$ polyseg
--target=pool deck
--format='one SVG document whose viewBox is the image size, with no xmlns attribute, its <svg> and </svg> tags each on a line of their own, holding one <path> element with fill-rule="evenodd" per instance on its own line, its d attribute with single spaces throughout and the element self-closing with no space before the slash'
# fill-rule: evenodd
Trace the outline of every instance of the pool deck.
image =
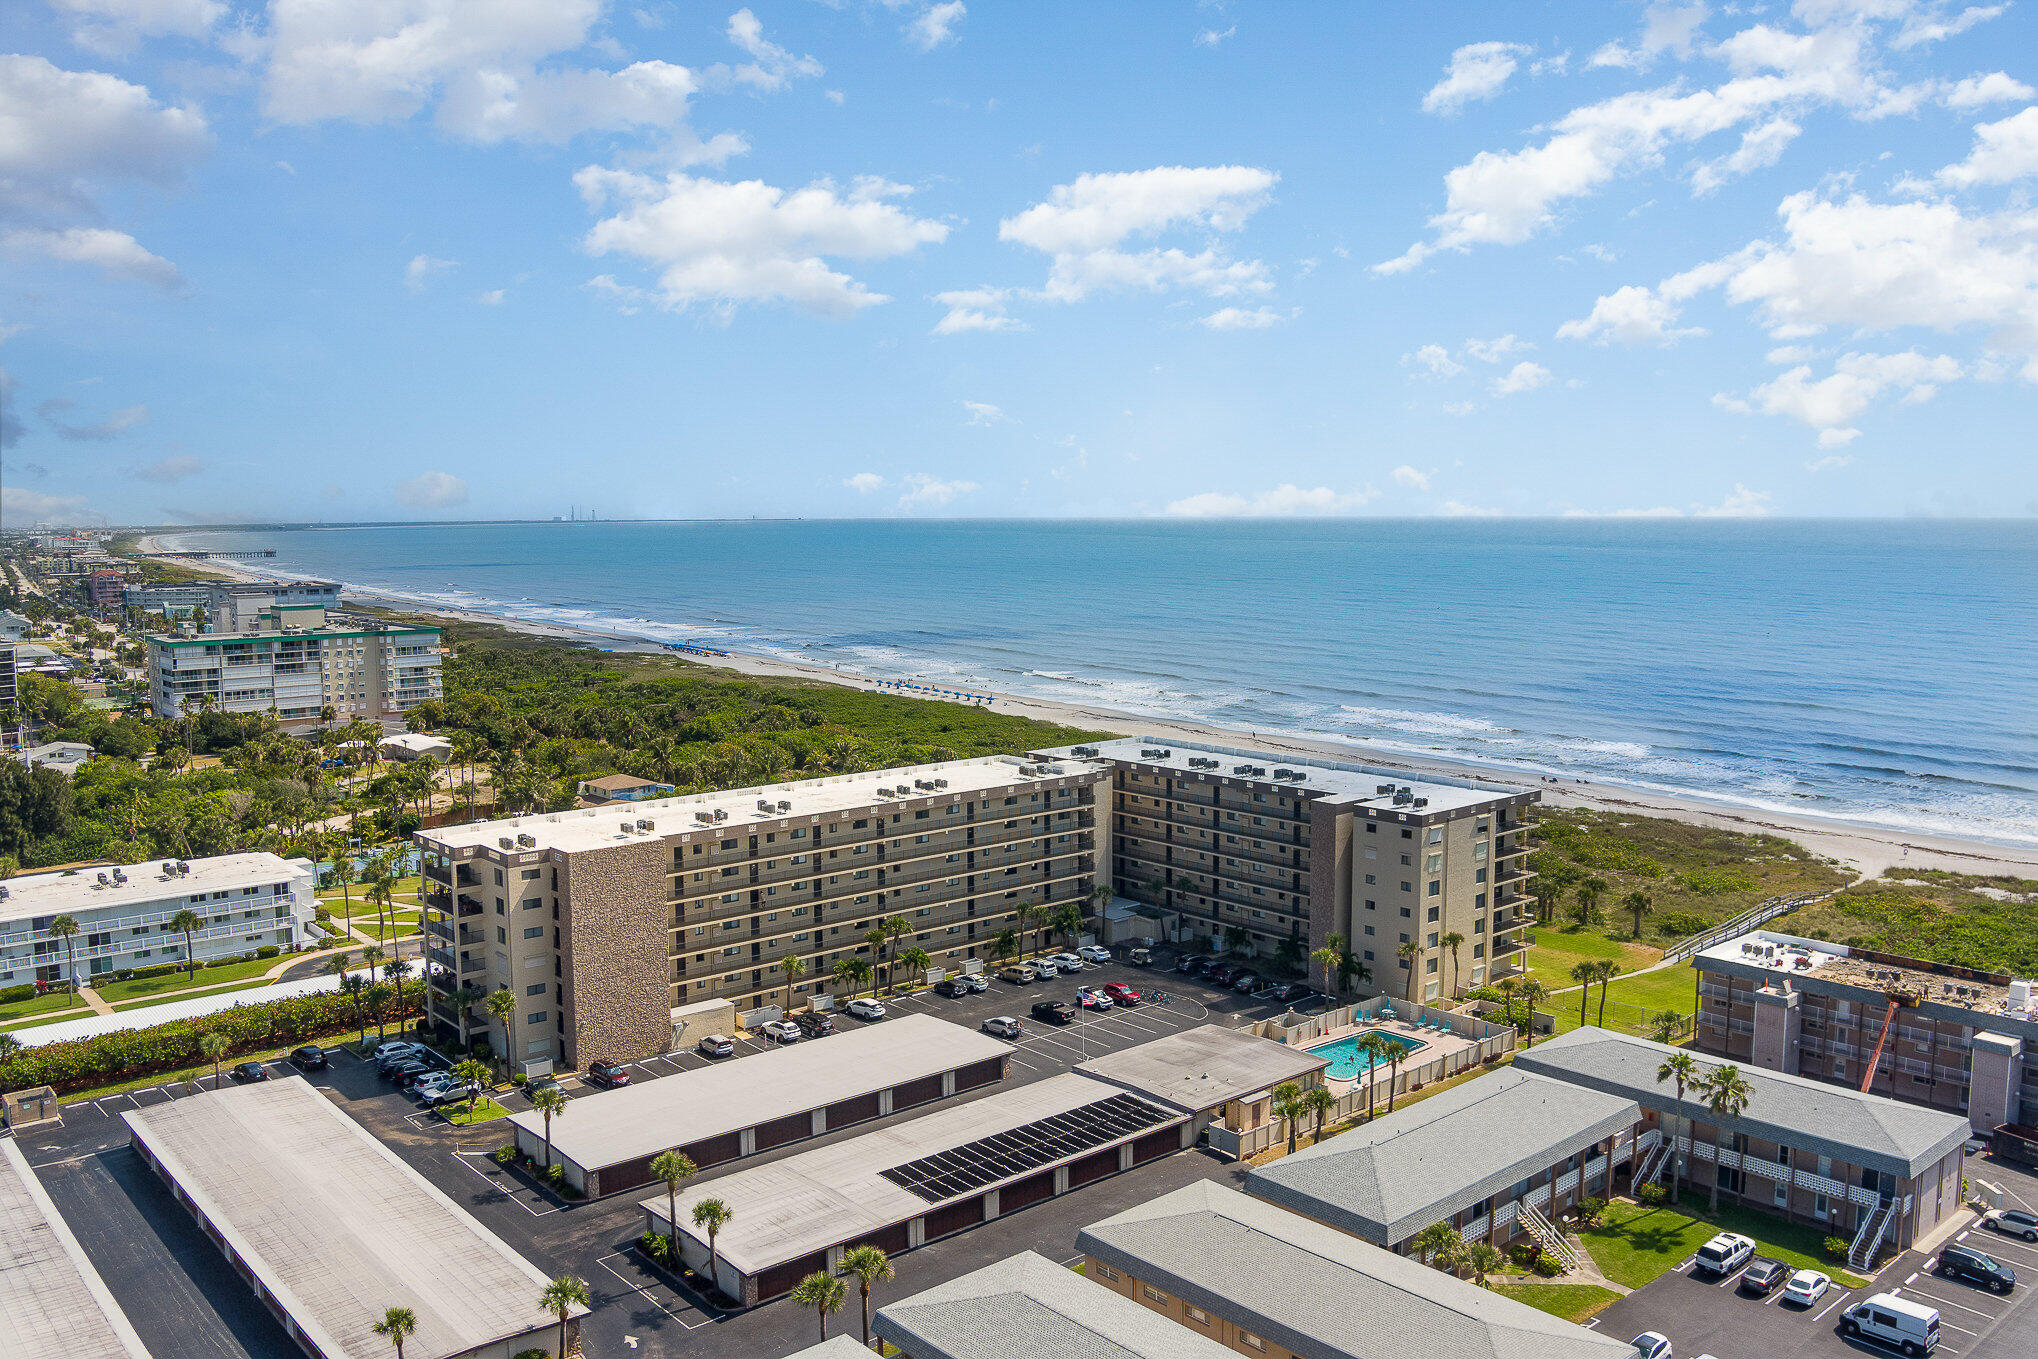
<svg viewBox="0 0 2038 1359">
<path fill-rule="evenodd" d="M 1410 1064 L 1431 1062 L 1478 1046 L 1476 1041 L 1453 1032 L 1417 1025 L 1400 1019 L 1388 1020 L 1369 1019 L 1362 1024 L 1341 1026 L 1319 1035 L 1308 1043 L 1305 1050 L 1314 1051 L 1343 1039 L 1375 1032 L 1394 1037 L 1419 1041 L 1425 1045 L 1402 1064 L 1404 1072 Z M 1361 1089 L 1377 1077 L 1391 1074 L 1392 1067 L 1374 1067 L 1359 1077 L 1348 1079 L 1333 1078 L 1326 1070 L 1325 1084 L 1339 1095 L 1353 1089 Z"/>
</svg>

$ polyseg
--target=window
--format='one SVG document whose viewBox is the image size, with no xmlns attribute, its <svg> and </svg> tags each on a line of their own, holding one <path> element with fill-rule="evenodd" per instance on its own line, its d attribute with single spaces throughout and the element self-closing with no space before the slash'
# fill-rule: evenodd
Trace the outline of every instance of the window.
<svg viewBox="0 0 2038 1359">
<path fill-rule="evenodd" d="M 1440 880 L 1431 879 L 1427 884 L 1427 895 L 1431 897 L 1436 897 L 1440 895 L 1441 885 Z"/>
<path fill-rule="evenodd" d="M 530 985 L 526 987 L 526 996 L 536 996 L 543 995 L 547 989 L 546 984 L 541 982 Z"/>
<path fill-rule="evenodd" d="M 540 1011 L 526 1015 L 526 1025 L 534 1026 L 546 1022 L 549 1017 L 549 1011 Z"/>
<path fill-rule="evenodd" d="M 1188 1320 L 1193 1323 L 1206 1326 L 1210 1323 L 1208 1314 L 1199 1308 L 1185 1304 L 1185 1314 Z"/>
<path fill-rule="evenodd" d="M 1114 1282 L 1119 1280 L 1120 1276 L 1116 1270 L 1097 1261 L 1093 1266 L 1095 1276 Z"/>
<path fill-rule="evenodd" d="M 538 938 L 542 937 L 544 930 L 544 926 L 535 926 L 524 929 L 523 934 L 523 938 L 528 939 Z"/>
<path fill-rule="evenodd" d="M 1168 1300 L 1168 1296 L 1164 1293 L 1150 1285 L 1142 1285 L 1143 1296 L 1148 1300 L 1165 1304 Z"/>
<path fill-rule="evenodd" d="M 1366 885 L 1376 885 L 1376 878 L 1374 874 L 1367 873 L 1363 878 Z"/>
<path fill-rule="evenodd" d="M 1264 1343 L 1259 1337 L 1241 1329 L 1237 1334 L 1238 1343 L 1246 1348 L 1256 1352 L 1264 1352 L 1265 1347 Z"/>
</svg>

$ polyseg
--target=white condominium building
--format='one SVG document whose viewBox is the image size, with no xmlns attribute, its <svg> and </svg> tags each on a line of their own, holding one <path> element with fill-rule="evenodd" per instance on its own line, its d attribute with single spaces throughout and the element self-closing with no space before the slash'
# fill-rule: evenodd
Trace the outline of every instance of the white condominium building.
<svg viewBox="0 0 2038 1359">
<path fill-rule="evenodd" d="M 215 711 L 269 714 L 287 728 L 315 725 L 323 707 L 330 705 L 342 721 L 357 717 L 376 721 L 398 716 L 428 700 L 442 697 L 438 629 L 387 625 L 351 619 L 329 620 L 321 605 L 277 606 L 259 616 L 260 630 L 186 637 L 157 636 L 149 638 L 151 707 L 158 719 L 173 720 L 206 698 Z"/>
<path fill-rule="evenodd" d="M 186 861 L 160 860 L 119 868 L 90 868 L 23 875 L 0 884 L 0 988 L 43 981 L 53 985 L 65 979 L 66 939 L 49 933 L 52 922 L 67 915 L 79 926 L 70 939 L 70 957 L 80 980 L 88 984 L 100 974 L 185 960 L 185 935 L 170 922 L 189 908 L 206 923 L 191 936 L 191 950 L 199 961 L 250 952 L 269 944 L 287 951 L 307 944 L 315 906 L 315 875 L 310 861 L 257 852 Z"/>
</svg>

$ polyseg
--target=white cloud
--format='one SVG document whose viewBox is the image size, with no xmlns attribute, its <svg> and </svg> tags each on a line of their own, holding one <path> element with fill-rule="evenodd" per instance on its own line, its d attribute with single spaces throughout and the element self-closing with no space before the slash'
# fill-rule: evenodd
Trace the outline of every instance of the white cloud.
<svg viewBox="0 0 2038 1359">
<path fill-rule="evenodd" d="M 1691 178 L 1693 193 L 1699 196 L 1709 195 L 1728 181 L 1776 164 L 1786 149 L 1802 132 L 1801 125 L 1787 117 L 1776 117 L 1744 132 L 1739 147 L 1732 153 L 1700 164 L 1694 168 Z"/>
<path fill-rule="evenodd" d="M 181 274 L 171 262 L 145 249 L 129 234 L 105 228 L 76 227 L 61 229 L 23 227 L 0 230 L 0 248 L 13 257 L 37 258 L 96 267 L 109 278 L 144 282 L 169 291 L 182 286 Z"/>
<path fill-rule="evenodd" d="M 1626 344 L 1670 344 L 1681 338 L 1706 334 L 1702 328 L 1678 328 L 1673 324 L 1679 314 L 1678 307 L 1645 286 L 1627 285 L 1597 299 L 1589 316 L 1564 322 L 1556 332 L 1559 338 L 1585 340 L 1600 344 L 1616 341 Z"/>
<path fill-rule="evenodd" d="M 957 499 L 981 489 L 977 483 L 964 480 L 944 480 L 922 473 L 912 473 L 902 478 L 902 484 L 907 488 L 898 501 L 900 507 L 906 509 L 943 507 Z"/>
<path fill-rule="evenodd" d="M 1011 289 L 985 288 L 954 290 L 936 294 L 932 300 L 949 310 L 934 327 L 933 334 L 947 335 L 984 331 L 1028 330 L 1025 323 L 1008 315 L 1006 309 L 1012 294 Z"/>
<path fill-rule="evenodd" d="M 1533 350 L 1536 346 L 1510 333 L 1491 340 L 1468 339 L 1465 350 L 1471 358 L 1490 364 L 1497 363 L 1516 353 Z"/>
<path fill-rule="evenodd" d="M 1496 508 L 1482 507 L 1455 500 L 1447 500 L 1439 508 L 1439 513 L 1446 517 L 1496 518 L 1503 517 L 1505 512 Z"/>
<path fill-rule="evenodd" d="M 816 77 L 825 73 L 822 64 L 811 56 L 794 56 L 790 51 L 764 38 L 762 22 L 747 7 L 730 16 L 726 31 L 729 40 L 753 58 L 752 64 L 737 68 L 731 73 L 737 83 L 762 90 L 775 90 L 783 87 L 795 77 Z"/>
<path fill-rule="evenodd" d="M 1461 46 L 1455 50 L 1443 76 L 1427 93 L 1422 102 L 1423 111 L 1434 114 L 1453 115 L 1469 103 L 1491 99 L 1498 95 L 1518 67 L 1518 58 L 1531 50 L 1514 43 L 1488 41 Z"/>
<path fill-rule="evenodd" d="M 1222 308 L 1201 318 L 1198 324 L 1213 330 L 1252 330 L 1267 329 L 1286 319 L 1281 313 L 1270 307 L 1247 309 L 1232 306 Z"/>
<path fill-rule="evenodd" d="M 844 481 L 845 486 L 862 494 L 870 494 L 882 488 L 885 484 L 885 479 L 878 474 L 870 472 L 861 472 L 851 476 Z"/>
<path fill-rule="evenodd" d="M 1996 103 L 2017 102 L 2031 99 L 2036 91 L 2029 85 L 1998 70 L 1984 75 L 1968 77 L 1957 82 L 1948 89 L 1944 96 L 1944 103 L 1957 110 L 1970 110 Z"/>
<path fill-rule="evenodd" d="M 61 525 L 105 522 L 103 516 L 89 510 L 85 495 L 52 495 L 14 486 L 9 488 L 0 508 L 7 521 L 19 525 L 46 523 Z"/>
<path fill-rule="evenodd" d="M 1445 378 L 1459 375 L 1466 371 L 1465 366 L 1454 360 L 1447 349 L 1440 345 L 1432 343 L 1421 346 L 1411 354 L 1403 356 L 1403 364 L 1411 363 L 1424 369 L 1428 377 Z"/>
<path fill-rule="evenodd" d="M 118 438 L 131 429 L 147 423 L 150 413 L 146 405 L 137 405 L 113 411 L 101 420 L 87 424 L 76 424 L 51 420 L 60 438 L 74 442 L 107 442 Z M 39 411 L 47 417 L 70 408 L 72 403 L 65 398 L 43 403 Z"/>
<path fill-rule="evenodd" d="M 1831 373 L 1815 379 L 1811 365 L 1799 365 L 1756 387 L 1745 399 L 1723 398 L 1720 405 L 1738 413 L 1753 411 L 1788 417 L 1820 432 L 1820 446 L 1830 448 L 1850 442 L 1858 433 L 1852 422 L 1880 398 L 1890 394 L 1909 404 L 1930 400 L 1942 385 L 1964 377 L 1963 365 L 1948 355 L 1931 356 L 1906 351 L 1887 354 L 1849 352 L 1838 358 Z"/>
<path fill-rule="evenodd" d="M 742 303 L 789 303 L 816 314 L 841 318 L 890 299 L 828 265 L 827 256 L 866 261 L 909 253 L 923 244 L 943 242 L 951 230 L 946 224 L 914 217 L 889 200 L 905 195 L 905 187 L 872 178 L 860 179 L 847 194 L 825 180 L 791 192 L 759 181 L 723 182 L 674 173 L 662 179 L 627 171 L 588 166 L 574 179 L 590 209 L 615 208 L 614 215 L 599 220 L 584 237 L 584 247 L 593 255 L 625 254 L 659 270 L 656 293 L 665 308 L 677 310 L 704 303 L 726 314 Z"/>
<path fill-rule="evenodd" d="M 1431 473 L 1425 473 L 1412 466 L 1404 464 L 1393 469 L 1390 475 L 1392 480 L 1399 486 L 1426 492 L 1431 489 Z"/>
<path fill-rule="evenodd" d="M 1130 251 L 1119 248 L 1132 237 L 1151 237 L 1169 229 L 1188 229 L 1214 233 L 1236 232 L 1266 203 L 1279 175 L 1253 167 L 1231 165 L 1207 167 L 1159 167 L 1145 171 L 1085 174 L 1053 189 L 1047 199 L 1000 223 L 1000 239 L 1033 248 L 1052 257 L 1050 275 L 1042 296 L 1055 301 L 1077 301 L 1094 291 L 1188 287 L 1219 297 L 1266 291 L 1270 286 L 1260 261 L 1233 261 L 1214 245 L 1194 255 L 1177 248 Z"/>
<path fill-rule="evenodd" d="M 1492 382 L 1491 391 L 1496 396 L 1507 396 L 1537 389 L 1549 383 L 1552 377 L 1550 370 L 1534 362 L 1523 361 L 1518 363 L 1506 374 Z"/>
<path fill-rule="evenodd" d="M 428 471 L 397 484 L 394 497 L 401 504 L 412 509 L 442 509 L 464 504 L 468 499 L 469 492 L 467 483 L 459 477 L 440 471 Z"/>
<path fill-rule="evenodd" d="M 985 426 L 997 423 L 1007 418 L 1001 408 L 993 404 L 967 400 L 960 403 L 969 414 L 968 424 Z"/>
<path fill-rule="evenodd" d="M 1695 510 L 1696 517 L 1709 518 L 1750 518 L 1767 516 L 1770 512 L 1770 495 L 1752 490 L 1737 482 L 1732 491 L 1717 506 Z"/>
<path fill-rule="evenodd" d="M 479 304 L 489 306 L 501 306 L 505 300 L 505 290 L 501 289 L 484 290 L 478 294 L 476 300 Z"/>
<path fill-rule="evenodd" d="M 405 267 L 404 280 L 406 288 L 413 292 L 420 291 L 433 274 L 457 267 L 457 262 L 420 253 L 412 257 Z"/>
<path fill-rule="evenodd" d="M 128 53 L 142 37 L 159 36 L 199 39 L 207 37 L 228 9 L 223 0 L 51 0 L 53 8 L 70 17 L 72 39 L 87 50 L 116 54 Z"/>
<path fill-rule="evenodd" d="M 1642 32 L 1633 46 L 1618 41 L 1605 44 L 1589 58 L 1588 65 L 1601 68 L 1645 68 L 1667 51 L 1681 57 L 1691 55 L 1700 27 L 1710 15 L 1705 4 L 1653 3 L 1646 9 Z"/>
<path fill-rule="evenodd" d="M 909 45 L 924 53 L 958 39 L 957 28 L 967 12 L 963 0 L 945 0 L 945 3 L 932 4 L 913 17 L 904 29 Z"/>
<path fill-rule="evenodd" d="M 1823 356 L 1823 352 L 1808 346 L 1796 345 L 1786 345 L 1773 348 L 1764 355 L 1764 362 L 1777 365 L 1789 365 L 1802 364 Z"/>
<path fill-rule="evenodd" d="M 1806 470 L 1816 473 L 1843 468 L 1852 464 L 1855 460 L 1851 454 L 1829 454 L 1805 463 Z"/>
<path fill-rule="evenodd" d="M 1944 3 L 1911 4 L 1905 3 L 1887 7 L 1898 13 L 1911 11 L 1893 40 L 1893 47 L 1903 50 L 1955 36 L 1981 23 L 1998 17 L 2010 7 L 2006 4 L 1961 6 Z"/>
<path fill-rule="evenodd" d="M 161 484 L 172 484 L 201 473 L 205 466 L 199 458 L 187 454 L 165 458 L 153 463 L 133 470 L 132 475 L 139 480 Z"/>
<path fill-rule="evenodd" d="M 1163 511 L 1168 516 L 1198 518 L 1273 517 L 1329 515 L 1348 512 L 1361 507 L 1377 496 L 1371 488 L 1343 491 L 1326 486 L 1303 488 L 1289 482 L 1252 495 L 1206 492 L 1170 502 Z"/>
<path fill-rule="evenodd" d="M 2000 121 L 1975 126 L 1975 146 L 1965 159 L 1942 170 L 1938 176 L 1942 181 L 1962 187 L 2008 183 L 2038 173 L 2038 106 L 2033 106 Z"/>
<path fill-rule="evenodd" d="M 1193 40 L 1197 45 L 1213 49 L 1236 34 L 1236 24 L 1222 31 L 1211 28 L 1205 28 L 1196 33 Z"/>
</svg>

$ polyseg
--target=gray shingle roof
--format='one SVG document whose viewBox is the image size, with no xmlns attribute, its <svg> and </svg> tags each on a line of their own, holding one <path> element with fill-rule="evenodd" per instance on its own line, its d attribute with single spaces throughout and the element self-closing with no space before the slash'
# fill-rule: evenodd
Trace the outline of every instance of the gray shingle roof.
<svg viewBox="0 0 2038 1359">
<path fill-rule="evenodd" d="M 1582 1090 L 1573 1085 L 1512 1068 L 1478 1078 L 1249 1173 L 1248 1191 L 1384 1246 L 1394 1246 L 1421 1229 L 1493 1195 L 1507 1193 L 1518 1181 L 1641 1121 L 1636 1101 Z"/>
<path fill-rule="evenodd" d="M 1400 1359 L 1410 1353 L 1409 1337 L 1420 1336 L 1423 1359 L 1616 1359 L 1633 1354 L 1629 1346 L 1218 1184 L 1203 1180 L 1089 1226 L 1076 1238 L 1079 1250 L 1308 1359 Z"/>
<path fill-rule="evenodd" d="M 865 1349 L 858 1340 L 845 1334 L 836 1334 L 821 1343 L 807 1347 L 784 1357 L 784 1359 L 870 1359 L 872 1351 Z"/>
<path fill-rule="evenodd" d="M 1735 1062 L 1754 1092 L 1735 1130 L 1904 1178 L 1913 1178 L 1963 1144 L 1972 1133 L 1965 1117 Z M 1704 1104 L 1688 1096 L 1679 1109 L 1674 1086 L 1657 1082 L 1657 1072 L 1666 1057 L 1685 1050 L 1587 1026 L 1517 1054 L 1513 1067 L 1630 1098 L 1649 1109 L 1709 1121 Z M 1691 1053 L 1707 1071 L 1724 1063 L 1725 1059 Z"/>
<path fill-rule="evenodd" d="M 1238 1359 L 1231 1349 L 1034 1253 L 1029 1250 L 880 1309 L 873 1332 L 917 1359 Z"/>
</svg>

